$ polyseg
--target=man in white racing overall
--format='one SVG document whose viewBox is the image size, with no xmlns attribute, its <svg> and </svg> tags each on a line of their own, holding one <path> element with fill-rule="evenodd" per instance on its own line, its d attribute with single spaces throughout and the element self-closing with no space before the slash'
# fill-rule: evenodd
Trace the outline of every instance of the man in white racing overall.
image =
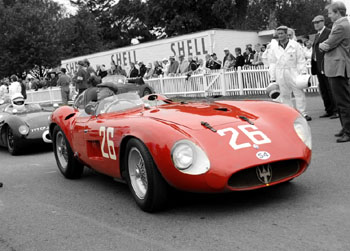
<svg viewBox="0 0 350 251">
<path fill-rule="evenodd" d="M 308 122 L 312 119 L 306 112 L 306 102 L 305 93 L 297 87 L 296 82 L 297 76 L 301 74 L 307 74 L 306 62 L 302 48 L 296 41 L 288 39 L 287 31 L 289 27 L 283 26 L 277 27 L 278 43 L 272 44 L 269 53 L 269 72 L 271 81 L 276 81 L 279 85 L 281 94 L 280 97 L 281 102 L 290 106 L 293 107 L 291 95 L 293 93 L 295 98 L 296 108 L 305 118 Z"/>
</svg>

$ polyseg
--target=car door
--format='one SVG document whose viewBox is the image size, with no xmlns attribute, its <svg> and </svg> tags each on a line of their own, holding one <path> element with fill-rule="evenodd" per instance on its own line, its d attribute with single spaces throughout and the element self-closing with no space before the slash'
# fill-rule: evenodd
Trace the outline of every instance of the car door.
<svg viewBox="0 0 350 251">
<path fill-rule="evenodd" d="M 118 120 L 116 115 L 111 116 L 110 114 L 100 114 L 100 115 L 91 117 L 91 119 L 87 122 L 84 133 L 84 137 L 87 152 L 88 162 L 92 168 L 102 173 L 115 177 L 119 177 L 119 157 L 119 147 L 121 139 L 121 136 L 118 132 L 116 124 Z"/>
<path fill-rule="evenodd" d="M 87 164 L 89 164 L 88 159 L 86 142 L 85 141 L 85 135 L 87 131 L 86 129 L 88 121 L 90 120 L 92 116 L 85 113 L 84 110 L 79 109 L 80 111 L 81 112 L 77 113 L 73 123 L 72 124 L 72 146 L 74 153 L 78 155 L 79 159 L 80 159 Z"/>
</svg>

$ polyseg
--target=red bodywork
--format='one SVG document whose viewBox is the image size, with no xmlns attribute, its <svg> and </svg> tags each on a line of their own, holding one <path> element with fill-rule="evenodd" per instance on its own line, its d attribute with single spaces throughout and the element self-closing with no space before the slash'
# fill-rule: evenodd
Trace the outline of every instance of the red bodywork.
<svg viewBox="0 0 350 251">
<path fill-rule="evenodd" d="M 61 127 L 77 157 L 88 166 L 100 172 L 119 179 L 123 179 L 122 174 L 124 153 L 126 142 L 130 137 L 134 137 L 142 141 L 147 147 L 164 179 L 172 186 L 182 190 L 200 192 L 222 192 L 232 190 L 246 190 L 255 189 L 287 181 L 303 173 L 311 161 L 311 151 L 302 141 L 295 132 L 293 124 L 296 118 L 300 116 L 298 112 L 284 105 L 263 101 L 217 101 L 218 102 L 184 103 L 171 103 L 149 108 L 144 107 L 121 113 L 112 113 L 95 116 L 82 116 L 82 112 L 70 107 L 61 107 L 52 114 L 51 133 L 55 124 Z M 239 171 L 270 163 L 285 161 L 286 160 L 295 160 L 300 164 L 297 172 L 274 182 L 267 184 L 262 183 L 249 186 L 233 187 L 229 184 L 230 177 Z M 174 144 L 181 139 L 188 139 L 200 146 L 210 160 L 210 168 L 208 172 L 198 175 L 186 174 L 175 168 L 171 156 L 171 150 Z M 238 116 L 245 116 L 262 132 L 270 139 L 271 143 L 262 144 L 256 149 L 250 138 L 245 133 L 240 133 L 234 140 L 237 145 L 246 144 L 250 142 L 251 146 L 235 150 L 231 147 L 232 133 L 228 133 L 222 136 L 202 125 L 201 121 L 206 122 L 216 130 L 232 128 L 238 131 L 237 126 L 250 124 Z M 114 128 L 113 134 L 109 135 L 114 144 L 116 160 L 103 157 L 101 147 L 104 143 L 103 151 L 108 153 L 108 145 L 102 141 L 103 137 L 100 132 L 101 125 L 107 128 Z M 271 156 L 265 160 L 259 159 L 256 154 L 260 151 L 267 151 Z"/>
</svg>

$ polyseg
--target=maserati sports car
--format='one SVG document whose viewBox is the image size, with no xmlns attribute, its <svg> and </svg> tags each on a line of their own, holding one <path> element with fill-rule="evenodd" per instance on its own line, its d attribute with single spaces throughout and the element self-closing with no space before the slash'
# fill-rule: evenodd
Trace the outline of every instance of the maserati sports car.
<svg viewBox="0 0 350 251">
<path fill-rule="evenodd" d="M 258 189 L 289 181 L 302 174 L 307 168 L 311 159 L 311 134 L 307 121 L 295 110 L 282 104 L 266 101 L 229 101 L 175 102 L 161 95 L 153 94 L 141 98 L 135 93 L 122 93 L 102 100 L 95 106 L 87 106 L 83 109 L 65 106 L 59 108 L 52 113 L 49 130 L 53 143 L 54 152 L 59 170 L 67 179 L 75 179 L 81 177 L 85 166 L 127 183 L 137 204 L 142 210 L 150 212 L 162 209 L 168 199 L 170 187 L 180 190 L 195 192 L 214 193 Z"/>
</svg>

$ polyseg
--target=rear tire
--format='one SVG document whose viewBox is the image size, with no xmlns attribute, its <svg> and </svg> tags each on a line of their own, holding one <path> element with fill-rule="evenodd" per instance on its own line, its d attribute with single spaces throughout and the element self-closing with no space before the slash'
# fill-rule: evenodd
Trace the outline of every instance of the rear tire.
<svg viewBox="0 0 350 251">
<path fill-rule="evenodd" d="M 6 134 L 7 146 L 8 152 L 12 155 L 18 155 L 20 153 L 20 149 L 19 144 L 16 139 L 16 137 L 13 133 L 12 129 L 8 126 L 7 129 Z"/>
<path fill-rule="evenodd" d="M 126 154 L 125 158 L 126 168 L 126 179 L 130 190 L 137 204 L 143 211 L 150 212 L 154 212 L 162 209 L 166 206 L 168 191 L 168 185 L 163 178 L 157 168 L 150 153 L 145 145 L 139 140 L 134 138 L 129 140 L 126 146 Z"/>
<path fill-rule="evenodd" d="M 55 157 L 58 167 L 60 171 L 66 178 L 71 179 L 77 179 L 81 177 L 84 169 L 84 165 L 78 161 L 75 157 L 70 145 L 66 137 L 60 127 L 56 126 L 53 131 L 53 148 Z"/>
</svg>

